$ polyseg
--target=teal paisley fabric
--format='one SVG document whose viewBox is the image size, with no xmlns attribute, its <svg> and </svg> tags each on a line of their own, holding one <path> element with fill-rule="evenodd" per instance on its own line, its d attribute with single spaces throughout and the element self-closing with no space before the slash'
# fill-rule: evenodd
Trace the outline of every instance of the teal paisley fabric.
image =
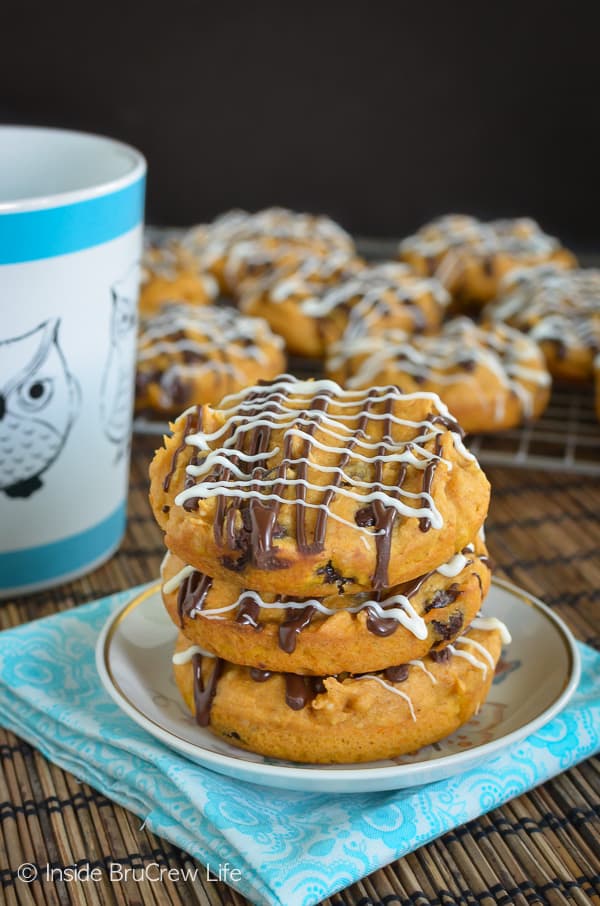
<svg viewBox="0 0 600 906">
<path fill-rule="evenodd" d="M 330 795 L 278 791 L 235 781 L 192 764 L 148 735 L 119 710 L 102 688 L 94 664 L 94 647 L 107 616 L 133 596 L 130 591 L 0 633 L 0 723 L 40 749 L 46 757 L 140 816 L 151 830 L 190 853 L 217 874 L 225 862 L 240 869 L 241 879 L 234 885 L 254 903 L 272 906 L 310 906 L 422 844 L 524 792 L 600 749 L 600 654 L 580 644 L 583 671 L 580 686 L 567 708 L 539 732 L 503 751 L 485 765 L 448 780 L 406 790 L 364 794 Z"/>
</svg>

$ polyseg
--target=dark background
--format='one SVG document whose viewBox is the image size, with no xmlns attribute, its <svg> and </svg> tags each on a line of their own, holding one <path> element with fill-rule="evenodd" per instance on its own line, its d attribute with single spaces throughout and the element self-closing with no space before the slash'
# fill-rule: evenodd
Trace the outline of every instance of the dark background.
<svg viewBox="0 0 600 906">
<path fill-rule="evenodd" d="M 397 2 L 293 4 L 284 2 L 236 4 L 179 0 L 170 4 L 4 4 L 2 16 L 3 49 L 0 58 L 0 119 L 4 122 L 48 124 L 106 133 L 138 146 L 149 162 L 148 222 L 183 225 L 211 218 L 232 205 L 253 209 L 272 204 L 330 213 L 355 234 L 400 237 L 434 215 L 454 210 L 489 217 L 526 214 L 535 217 L 549 231 L 583 249 L 599 247 L 598 172 L 600 157 L 600 44 L 595 4 L 580 2 Z"/>
</svg>

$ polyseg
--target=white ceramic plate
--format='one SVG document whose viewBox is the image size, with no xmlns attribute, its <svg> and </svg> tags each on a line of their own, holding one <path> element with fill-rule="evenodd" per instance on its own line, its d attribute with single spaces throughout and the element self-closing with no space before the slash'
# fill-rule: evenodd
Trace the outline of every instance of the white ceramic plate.
<svg viewBox="0 0 600 906">
<path fill-rule="evenodd" d="M 237 749 L 216 738 L 209 730 L 198 727 L 180 697 L 172 675 L 171 661 L 177 630 L 164 609 L 157 584 L 110 617 L 97 643 L 96 662 L 102 683 L 119 707 L 152 735 L 181 754 L 207 768 L 241 780 L 279 788 L 317 792 L 361 792 L 401 788 L 432 782 L 467 770 L 541 727 L 565 706 L 578 684 L 580 673 L 579 657 L 572 635 L 562 621 L 537 599 L 504 581 L 495 579 L 484 606 L 484 614 L 496 616 L 506 623 L 513 637 L 512 644 L 504 651 L 488 699 L 476 717 L 441 743 L 425 747 L 413 755 L 372 763 L 329 766 L 308 766 L 267 758 Z"/>
</svg>

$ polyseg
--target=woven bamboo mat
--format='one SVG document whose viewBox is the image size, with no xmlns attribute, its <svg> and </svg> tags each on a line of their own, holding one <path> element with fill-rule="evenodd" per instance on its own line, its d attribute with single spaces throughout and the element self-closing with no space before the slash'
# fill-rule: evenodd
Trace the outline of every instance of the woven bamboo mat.
<svg viewBox="0 0 600 906">
<path fill-rule="evenodd" d="M 205 870 L 184 853 L 140 827 L 139 819 L 45 760 L 37 751 L 6 731 L 0 730 L 0 904 L 104 906 L 110 904 L 245 906 L 247 901 L 224 884 L 207 879 Z M 600 759 L 589 761 L 409 855 L 324 902 L 325 906 L 474 906 L 544 904 L 551 906 L 600 904 Z M 589 477 L 488 467 L 494 491 L 487 527 L 489 545 L 498 572 L 542 598 L 566 620 L 578 638 L 600 649 L 600 482 Z M 161 534 L 151 518 L 147 500 L 147 469 L 155 441 L 138 436 L 134 442 L 128 532 L 119 554 L 91 575 L 57 589 L 0 605 L 0 630 L 156 578 L 162 553 Z M 105 870 L 99 883 L 36 882 L 28 886 L 17 879 L 16 868 L 26 861 L 40 868 L 92 865 L 105 869 L 111 863 L 138 870 L 152 862 L 178 870 L 178 881 L 109 880 Z M 182 870 L 199 868 L 195 880 L 183 880 Z"/>
</svg>

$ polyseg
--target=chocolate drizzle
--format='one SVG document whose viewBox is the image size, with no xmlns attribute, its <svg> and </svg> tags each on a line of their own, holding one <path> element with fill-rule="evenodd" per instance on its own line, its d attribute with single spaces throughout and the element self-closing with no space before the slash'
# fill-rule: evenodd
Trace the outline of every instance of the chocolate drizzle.
<svg viewBox="0 0 600 906">
<path fill-rule="evenodd" d="M 251 625 L 259 632 L 263 627 L 259 620 L 260 611 L 260 607 L 256 600 L 247 594 L 240 602 L 236 617 L 236 622 L 245 625 Z"/>
<path fill-rule="evenodd" d="M 427 419 L 431 424 L 440 424 L 448 430 L 459 435 L 460 438 L 464 438 L 465 433 L 457 421 L 452 416 L 432 413 Z"/>
<path fill-rule="evenodd" d="M 279 674 L 283 676 L 285 685 L 285 702 L 293 710 L 302 710 L 313 697 L 326 692 L 326 688 L 323 681 L 324 677 L 310 676 L 305 676 L 289 673 Z M 258 668 L 250 668 L 250 676 L 253 681 L 263 683 L 273 676 L 278 674 L 274 674 L 270 671 Z"/>
<path fill-rule="evenodd" d="M 315 606 L 308 605 L 299 611 L 293 608 L 287 608 L 284 622 L 279 626 L 279 647 L 284 651 L 289 654 L 293 653 L 296 647 L 297 637 L 304 629 L 308 627 L 316 611 Z"/>
<path fill-rule="evenodd" d="M 425 469 L 424 473 L 422 491 L 423 495 L 431 493 L 431 489 L 434 476 L 441 452 L 442 446 L 441 436 L 437 435 L 435 441 L 435 446 L 434 450 L 435 458 L 431 459 Z M 419 529 L 423 532 L 429 531 L 431 527 L 431 519 L 428 517 L 421 517 L 419 520 Z M 427 506 L 427 499 L 423 497 L 422 502 L 422 506 Z"/>
<path fill-rule="evenodd" d="M 302 710 L 306 705 L 310 699 L 311 695 L 305 681 L 305 677 L 296 674 L 284 673 L 285 685 L 285 696 L 286 704 L 293 710 Z"/>
<path fill-rule="evenodd" d="M 342 479 L 343 471 L 350 459 L 352 452 L 358 441 L 364 438 L 369 418 L 369 414 L 373 404 L 373 396 L 369 394 L 364 410 L 361 414 L 354 434 L 347 443 L 347 447 L 340 459 L 337 470 L 334 474 L 330 487 L 324 494 L 322 503 L 325 508 L 319 511 L 315 525 L 314 544 L 318 550 L 323 550 L 327 524 L 328 508 Z"/>
<path fill-rule="evenodd" d="M 212 578 L 195 570 L 194 572 L 184 578 L 179 587 L 177 598 L 177 609 L 180 625 L 183 629 L 185 618 L 189 618 L 193 610 L 201 610 L 208 594 L 212 586 Z"/>
<path fill-rule="evenodd" d="M 198 499 L 193 497 L 183 502 L 183 508 L 188 512 L 192 512 L 198 509 Z M 192 466 L 197 466 L 199 462 L 198 452 L 194 452 L 187 465 Z M 191 487 L 195 484 L 193 476 L 188 475 L 185 479 L 184 484 L 184 489 L 187 489 Z"/>
<path fill-rule="evenodd" d="M 397 388 L 371 389 L 365 397 L 356 399 L 357 412 L 344 418 L 356 419 L 353 429 L 345 424 L 331 431 L 336 422 L 329 410 L 335 403 L 334 391 L 321 384 L 315 384 L 315 392 L 303 409 L 294 409 L 294 383 L 290 377 L 288 384 L 280 379 L 261 383 L 245 395 L 219 439 L 220 449 L 226 451 L 197 485 L 211 484 L 209 495 L 215 497 L 213 528 L 215 543 L 221 554 L 221 562 L 229 569 L 242 572 L 249 563 L 261 570 L 283 569 L 289 566 L 276 541 L 295 532 L 297 549 L 301 554 L 312 555 L 324 550 L 332 503 L 342 487 L 354 484 L 345 471 L 352 458 L 363 461 L 358 474 L 364 478 L 368 458 L 355 453 L 355 448 L 368 436 L 369 420 L 382 421 L 381 440 L 374 446 L 372 490 L 382 496 L 357 508 L 353 519 L 360 530 L 371 528 L 376 550 L 376 562 L 372 580 L 373 589 L 379 590 L 388 586 L 393 530 L 400 511 L 388 500 L 399 499 L 407 473 L 407 463 L 397 462 L 388 453 L 395 445 L 393 437 L 393 409 Z M 309 480 L 315 446 L 339 450 L 336 466 L 313 463 L 329 474 L 320 499 L 308 499 L 309 490 L 314 494 L 320 487 Z M 434 454 L 423 470 L 422 494 L 429 496 L 442 449 L 442 435 L 435 438 Z M 266 462 L 274 452 L 273 433 L 279 431 L 283 411 L 286 419 L 279 464 L 269 470 Z M 432 412 L 421 425 L 439 423 L 449 430 L 462 433 L 453 418 Z M 167 490 L 186 439 L 175 451 L 164 485 Z M 281 506 L 289 504 L 295 506 L 295 520 L 278 522 Z M 317 509 L 311 538 L 307 529 L 307 510 L 310 506 Z M 196 508 L 199 496 L 186 498 L 182 506 L 190 510 Z M 419 526 L 424 533 L 431 528 L 431 517 L 420 517 Z M 183 435 L 192 433 L 191 416 L 187 416 Z M 184 489 L 195 487 L 195 479 L 189 474 Z M 326 438 L 313 441 L 314 436 L 322 427 Z M 228 493 L 219 493 L 219 485 L 228 483 Z M 188 462 L 192 465 L 199 463 L 197 451 Z M 433 506 L 423 498 L 422 507 L 431 510 Z M 328 434 L 340 439 L 329 443 Z M 409 440 L 397 445 L 409 447 Z"/>
<path fill-rule="evenodd" d="M 223 662 L 221 658 L 214 658 L 213 667 L 205 687 L 202 676 L 202 666 L 203 658 L 201 654 L 195 653 L 192 658 L 193 678 L 193 692 L 196 722 L 201 726 L 207 726 L 210 721 L 210 713 L 213 700 L 216 692 L 218 681 L 221 675 L 223 668 Z"/>
<path fill-rule="evenodd" d="M 391 550 L 392 533 L 397 513 L 396 509 L 392 507 L 386 507 L 380 500 L 375 500 L 372 504 L 375 521 L 376 532 L 375 536 L 377 556 L 375 572 L 373 576 L 373 587 L 377 590 L 381 589 L 389 584 L 388 580 L 389 562 Z M 384 464 L 381 458 L 386 453 L 385 443 L 378 448 L 375 463 L 374 490 L 383 490 L 383 474 Z M 392 442 L 391 429 L 392 422 L 391 418 L 392 402 L 391 398 L 386 401 L 386 416 L 383 423 L 383 442 Z M 401 462 L 395 488 L 400 489 L 406 476 L 406 465 Z M 397 490 L 389 492 L 391 496 L 397 497 Z M 373 391 L 369 395 L 370 398 Z"/>
<path fill-rule="evenodd" d="M 317 552 L 322 549 L 322 541 L 320 546 L 315 534 L 314 544 L 309 546 L 306 533 L 306 507 L 302 504 L 305 502 L 307 489 L 305 483 L 308 478 L 308 470 L 311 447 L 310 439 L 318 426 L 318 416 L 305 429 L 306 437 L 303 443 L 303 449 L 300 458 L 305 461 L 298 462 L 297 475 L 299 482 L 296 493 L 299 504 L 296 519 L 297 542 L 299 550 L 303 553 L 311 551 Z M 327 408 L 331 394 L 327 393 L 311 399 L 310 409 L 325 412 Z M 327 513 L 322 511 L 326 518 Z M 300 417 L 305 416 L 302 412 Z"/>
<path fill-rule="evenodd" d="M 385 618 L 378 615 L 372 607 L 366 608 L 367 618 L 366 625 L 368 630 L 375 635 L 381 637 L 386 637 L 392 635 L 397 629 L 399 624 L 397 620 L 392 618 Z"/>
<path fill-rule="evenodd" d="M 180 375 L 176 375 L 169 381 L 167 386 L 162 381 L 162 392 L 165 400 L 169 406 L 179 406 L 184 407 L 189 402 L 192 389 L 190 382 L 183 380 Z"/>
<path fill-rule="evenodd" d="M 170 466 L 163 482 L 163 489 L 165 493 L 169 491 L 171 481 L 177 466 L 178 459 L 181 453 L 183 452 L 187 445 L 186 439 L 188 434 L 191 433 L 192 427 L 192 415 L 191 413 L 186 416 L 183 432 L 183 438 L 181 442 L 175 450 L 172 456 Z"/>
<path fill-rule="evenodd" d="M 414 579 L 410 580 L 399 587 L 398 592 L 409 599 L 415 595 L 426 581 L 435 573 L 434 569 Z"/>
</svg>

